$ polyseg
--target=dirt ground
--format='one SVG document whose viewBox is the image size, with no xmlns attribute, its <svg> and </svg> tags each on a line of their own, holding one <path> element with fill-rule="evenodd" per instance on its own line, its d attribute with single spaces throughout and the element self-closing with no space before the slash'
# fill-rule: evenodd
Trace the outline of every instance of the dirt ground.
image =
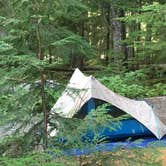
<svg viewBox="0 0 166 166">
<path fill-rule="evenodd" d="M 161 150 L 162 154 L 161 158 L 162 160 L 162 166 L 166 166 L 166 149 L 163 149 Z"/>
</svg>

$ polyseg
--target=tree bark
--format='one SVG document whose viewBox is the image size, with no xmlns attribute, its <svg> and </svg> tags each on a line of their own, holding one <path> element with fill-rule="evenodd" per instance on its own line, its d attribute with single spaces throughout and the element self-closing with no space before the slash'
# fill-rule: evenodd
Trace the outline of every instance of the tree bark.
<svg viewBox="0 0 166 166">
<path fill-rule="evenodd" d="M 107 17 L 106 15 L 107 19 L 107 29 L 106 42 L 106 57 L 105 62 L 106 60 L 106 65 L 110 64 L 109 63 L 109 59 L 110 45 L 110 5 L 107 10 L 107 15 L 106 13 Z"/>
<path fill-rule="evenodd" d="M 73 68 L 77 68 L 78 66 L 79 69 L 83 69 L 84 63 L 84 57 L 80 55 L 76 55 L 74 51 L 74 50 L 71 51 L 70 62 L 70 66 Z M 82 21 L 79 27 L 79 30 L 78 31 L 81 36 L 84 37 L 85 33 L 85 28 L 84 21 Z"/>
<path fill-rule="evenodd" d="M 123 43 L 121 45 L 121 49 L 124 56 L 123 60 L 123 64 L 127 69 L 128 67 L 128 57 L 127 46 L 125 42 L 124 41 L 126 38 L 126 25 L 124 21 L 121 21 L 121 40 Z M 124 17 L 125 15 L 124 9 L 123 11 L 121 8 L 120 13 L 120 17 Z"/>
<path fill-rule="evenodd" d="M 126 30 L 125 23 L 121 21 L 117 20 L 120 17 L 124 17 L 125 12 L 124 14 L 124 12 L 122 8 L 121 10 L 118 6 L 117 8 L 113 2 L 112 2 L 110 6 L 110 17 L 111 21 L 109 21 L 113 24 L 111 24 L 113 44 L 114 57 L 114 61 L 117 62 L 119 62 L 121 58 L 121 54 L 122 55 L 126 58 L 127 58 L 127 52 L 126 45 L 121 43 L 122 41 L 122 40 L 126 39 Z"/>
<path fill-rule="evenodd" d="M 116 20 L 119 16 L 119 10 L 115 9 L 113 5 L 111 5 L 111 16 L 112 28 L 113 36 L 112 34 L 113 40 L 113 49 L 117 51 L 121 51 L 121 47 L 119 43 L 121 40 L 121 25 L 120 21 Z"/>
<path fill-rule="evenodd" d="M 46 103 L 45 90 L 45 83 L 46 79 L 45 76 L 42 71 L 40 71 L 40 75 L 41 87 L 41 94 L 42 106 L 42 110 L 44 118 L 44 120 L 43 125 L 44 123 L 43 129 L 44 133 L 43 131 L 44 135 L 43 142 L 44 149 L 48 148 L 47 147 L 47 127 L 48 119 L 46 107 Z M 43 60 L 44 59 L 44 55 L 42 54 L 41 43 L 40 28 L 40 19 L 38 19 L 37 22 L 36 33 L 38 44 L 38 48 L 37 55 L 40 60 Z"/>
<path fill-rule="evenodd" d="M 83 57 L 75 54 L 73 51 L 73 49 L 70 57 L 70 62 L 71 68 L 76 68 L 83 69 L 83 65 L 84 67 L 83 62 Z"/>
</svg>

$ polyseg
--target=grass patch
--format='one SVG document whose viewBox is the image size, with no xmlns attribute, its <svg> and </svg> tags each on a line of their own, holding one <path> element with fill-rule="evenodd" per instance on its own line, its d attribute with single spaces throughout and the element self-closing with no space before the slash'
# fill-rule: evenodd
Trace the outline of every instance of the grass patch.
<svg viewBox="0 0 166 166">
<path fill-rule="evenodd" d="M 165 148 L 146 148 L 144 149 L 120 149 L 114 152 L 99 152 L 88 155 L 77 157 L 69 156 L 71 157 L 63 156 L 58 158 L 54 158 L 51 156 L 46 154 L 40 153 L 35 153 L 24 156 L 17 158 L 13 158 L 1 157 L 0 160 L 0 166 L 131 166 L 147 166 L 145 165 L 154 166 L 162 166 L 162 165 L 164 161 L 165 157 L 163 157 L 163 151 L 165 154 Z"/>
</svg>

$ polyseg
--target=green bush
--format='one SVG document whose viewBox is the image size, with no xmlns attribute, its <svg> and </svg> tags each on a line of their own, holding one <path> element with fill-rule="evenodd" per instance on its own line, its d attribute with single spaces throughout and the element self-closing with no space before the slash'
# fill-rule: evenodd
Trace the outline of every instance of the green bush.
<svg viewBox="0 0 166 166">
<path fill-rule="evenodd" d="M 146 82 L 148 78 L 148 74 L 143 70 L 138 70 L 138 71 L 126 73 L 119 75 L 109 77 L 105 76 L 100 78 L 99 80 L 107 87 L 113 91 L 121 95 L 131 98 L 142 98 L 155 96 L 159 96 L 166 95 L 166 85 L 162 83 L 158 83 L 153 85 L 148 86 L 146 83 Z"/>
<path fill-rule="evenodd" d="M 61 163 L 59 162 L 55 162 L 49 155 L 40 153 L 36 154 L 33 154 L 32 152 L 32 154 L 24 156 L 23 156 L 20 158 L 10 158 L 4 157 L 0 158 L 0 165 L 3 166 L 66 166 L 66 164 L 62 162 Z"/>
</svg>

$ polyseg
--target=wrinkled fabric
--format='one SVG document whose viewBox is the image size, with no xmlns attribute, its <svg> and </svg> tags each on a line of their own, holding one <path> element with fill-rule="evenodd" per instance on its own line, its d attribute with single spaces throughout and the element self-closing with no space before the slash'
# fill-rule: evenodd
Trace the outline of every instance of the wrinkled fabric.
<svg viewBox="0 0 166 166">
<path fill-rule="evenodd" d="M 87 77 L 78 69 L 76 69 L 73 74 L 65 90 L 62 95 L 57 101 L 51 110 L 51 113 L 57 113 L 61 116 L 68 118 L 72 118 L 80 109 L 86 102 L 92 98 L 94 98 L 99 99 L 112 104 L 130 115 L 141 123 L 146 127 L 159 139 L 161 139 L 166 133 L 166 126 L 157 116 L 154 112 L 150 105 L 149 105 L 144 101 L 139 101 L 131 99 L 128 98 L 117 94 L 107 88 L 103 85 L 96 79 L 92 76 Z"/>
</svg>

